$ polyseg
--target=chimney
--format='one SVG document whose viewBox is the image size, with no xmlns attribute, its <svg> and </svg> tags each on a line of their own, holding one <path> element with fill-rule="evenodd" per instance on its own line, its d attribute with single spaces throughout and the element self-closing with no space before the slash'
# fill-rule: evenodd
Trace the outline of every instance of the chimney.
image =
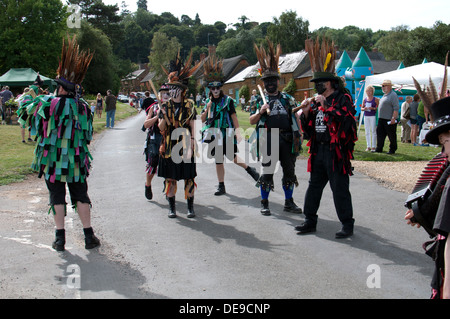
<svg viewBox="0 0 450 319">
<path fill-rule="evenodd" d="M 205 53 L 201 53 L 200 56 L 200 61 L 202 61 L 206 58 L 206 54 Z"/>
<path fill-rule="evenodd" d="M 211 45 L 208 47 L 209 55 L 215 55 L 216 53 L 216 47 L 213 45 Z"/>
</svg>

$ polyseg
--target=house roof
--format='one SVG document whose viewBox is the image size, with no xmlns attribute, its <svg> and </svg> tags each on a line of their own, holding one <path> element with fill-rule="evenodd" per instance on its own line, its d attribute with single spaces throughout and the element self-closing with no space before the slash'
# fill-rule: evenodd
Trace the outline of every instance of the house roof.
<svg viewBox="0 0 450 319">
<path fill-rule="evenodd" d="M 142 73 L 146 71 L 145 69 L 141 69 L 134 71 L 129 74 L 123 79 L 120 81 L 134 80 L 138 78 Z"/>
<path fill-rule="evenodd" d="M 294 72 L 299 65 L 307 55 L 307 52 L 303 50 L 304 51 L 300 51 L 286 54 L 280 56 L 279 61 L 279 70 L 281 74 Z M 246 78 L 255 77 L 259 76 L 259 61 L 254 67 L 250 73 L 246 76 Z"/>
<path fill-rule="evenodd" d="M 279 64 L 280 74 L 287 73 L 292 73 L 296 71 L 301 62 L 304 60 L 307 55 L 307 51 L 300 51 L 296 52 L 280 55 Z M 243 81 L 247 78 L 251 78 L 259 76 L 259 62 L 246 68 L 228 80 L 226 84 L 234 83 Z"/>
</svg>

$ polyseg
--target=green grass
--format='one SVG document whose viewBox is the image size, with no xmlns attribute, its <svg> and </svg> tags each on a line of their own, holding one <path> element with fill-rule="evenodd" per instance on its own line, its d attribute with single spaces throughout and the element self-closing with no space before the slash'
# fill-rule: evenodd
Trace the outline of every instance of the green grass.
<svg viewBox="0 0 450 319">
<path fill-rule="evenodd" d="M 397 124 L 397 139 L 398 149 L 394 155 L 390 155 L 386 154 L 389 147 L 389 140 L 386 138 L 384 149 L 384 153 L 378 153 L 366 152 L 366 143 L 364 125 L 362 125 L 359 133 L 358 140 L 356 143 L 354 154 L 355 160 L 366 161 L 430 161 L 441 149 L 438 147 L 415 146 L 412 144 L 401 143 L 400 139 L 401 135 L 401 126 Z M 237 109 L 238 120 L 241 128 L 245 130 L 251 126 L 249 123 L 249 113 Z M 307 156 L 306 140 L 303 144 L 303 155 Z"/>
<path fill-rule="evenodd" d="M 6 185 L 15 182 L 21 181 L 28 175 L 33 173 L 30 167 L 33 160 L 35 143 L 33 142 L 22 143 L 21 132 L 19 125 L 0 125 L 0 185 Z M 414 146 L 411 144 L 405 144 L 400 142 L 400 127 L 398 127 L 397 135 L 398 139 L 398 149 L 395 155 L 388 155 L 387 153 L 389 142 L 386 138 L 385 149 L 385 153 L 373 153 L 365 151 L 366 146 L 364 126 L 362 126 L 359 135 L 359 139 L 356 144 L 354 153 L 355 160 L 368 161 L 428 161 L 434 157 L 440 150 L 440 148 L 430 147 Z M 132 115 L 136 114 L 136 110 L 127 104 L 118 103 L 115 118 L 117 122 Z M 240 125 L 243 130 L 252 127 L 249 122 L 249 113 L 237 109 L 237 113 Z M 94 122 L 94 132 L 98 133 L 105 129 L 106 119 L 106 113 L 103 111 L 102 118 L 98 119 L 95 115 Z M 306 141 L 303 144 L 303 156 L 307 156 Z M 200 114 L 202 108 L 198 108 L 198 113 Z"/>
<path fill-rule="evenodd" d="M 34 173 L 30 167 L 34 156 L 35 142 L 30 142 L 22 143 L 21 130 L 19 125 L 0 125 L 0 185 L 6 185 L 12 183 L 21 181 L 28 175 Z M 136 110 L 127 104 L 117 103 L 117 108 L 115 117 L 115 121 L 119 121 L 137 113 Z M 100 119 L 95 116 L 93 126 L 94 124 L 94 132 L 98 133 L 105 129 L 106 119 L 106 112 L 103 112 Z M 25 139 L 27 140 L 28 136 L 28 132 L 26 131 Z"/>
</svg>

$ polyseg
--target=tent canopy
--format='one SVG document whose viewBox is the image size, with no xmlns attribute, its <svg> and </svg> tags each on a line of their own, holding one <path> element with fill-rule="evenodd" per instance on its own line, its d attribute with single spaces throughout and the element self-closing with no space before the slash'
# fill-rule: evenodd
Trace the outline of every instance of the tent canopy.
<svg viewBox="0 0 450 319">
<path fill-rule="evenodd" d="M 4 86 L 6 85 L 12 87 L 25 87 L 33 84 L 39 74 L 30 68 L 13 68 L 0 77 L 0 85 Z M 52 90 L 57 85 L 55 81 L 47 77 L 40 75 L 40 77 L 44 83 L 45 86 L 48 86 Z"/>
<path fill-rule="evenodd" d="M 413 76 L 421 86 L 429 86 L 430 77 L 437 89 L 439 89 L 443 81 L 445 66 L 441 64 L 433 62 L 430 62 L 400 69 L 385 73 L 369 76 L 366 77 L 365 83 L 366 87 L 370 85 L 374 86 L 379 85 L 386 79 L 388 79 L 392 81 L 394 87 L 410 88 L 415 89 L 413 80 Z M 447 67 L 447 77 L 449 80 L 450 72 L 450 67 Z M 450 81 L 448 81 L 448 85 L 450 85 Z"/>
</svg>

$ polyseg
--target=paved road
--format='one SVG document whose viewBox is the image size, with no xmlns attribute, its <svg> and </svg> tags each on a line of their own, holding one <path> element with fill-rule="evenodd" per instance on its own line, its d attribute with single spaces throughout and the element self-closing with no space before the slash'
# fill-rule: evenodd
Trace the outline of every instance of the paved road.
<svg viewBox="0 0 450 319">
<path fill-rule="evenodd" d="M 199 163 L 195 201 L 196 219 L 187 219 L 182 182 L 179 186 L 177 201 L 178 219 L 167 218 L 168 204 L 162 193 L 162 178 L 154 179 L 154 200 L 148 202 L 144 196 L 145 165 L 142 153 L 145 135 L 140 129 L 145 115 L 140 114 L 118 124 L 115 129 L 109 130 L 98 136 L 92 148 L 94 161 L 88 188 L 93 204 L 93 227 L 102 242 L 101 248 L 90 251 L 84 249 L 80 223 L 76 215 L 70 210 L 66 219 L 67 237 L 66 252 L 58 253 L 49 248 L 53 239 L 53 220 L 45 213 L 46 191 L 43 181 L 34 179 L 20 185 L 0 187 L 0 246 L 0 298 L 196 298 L 273 298 L 277 299 L 342 298 L 428 298 L 430 294 L 429 284 L 432 271 L 432 261 L 422 252 L 421 244 L 428 239 L 424 231 L 411 228 L 403 222 L 405 193 L 385 189 L 365 176 L 357 173 L 350 179 L 356 222 L 354 237 L 338 241 L 333 235 L 340 229 L 328 185 L 322 198 L 317 233 L 305 236 L 297 235 L 293 227 L 303 221 L 303 216 L 283 212 L 283 196 L 280 171 L 275 176 L 275 192 L 270 195 L 271 216 L 262 216 L 259 212 L 260 206 L 259 191 L 245 171 L 234 164 L 226 164 L 226 185 L 228 194 L 220 197 L 212 196 L 216 185 L 215 164 Z M 305 160 L 298 160 L 296 170 L 300 185 L 294 192 L 295 201 L 302 207 L 308 177 Z"/>
</svg>

